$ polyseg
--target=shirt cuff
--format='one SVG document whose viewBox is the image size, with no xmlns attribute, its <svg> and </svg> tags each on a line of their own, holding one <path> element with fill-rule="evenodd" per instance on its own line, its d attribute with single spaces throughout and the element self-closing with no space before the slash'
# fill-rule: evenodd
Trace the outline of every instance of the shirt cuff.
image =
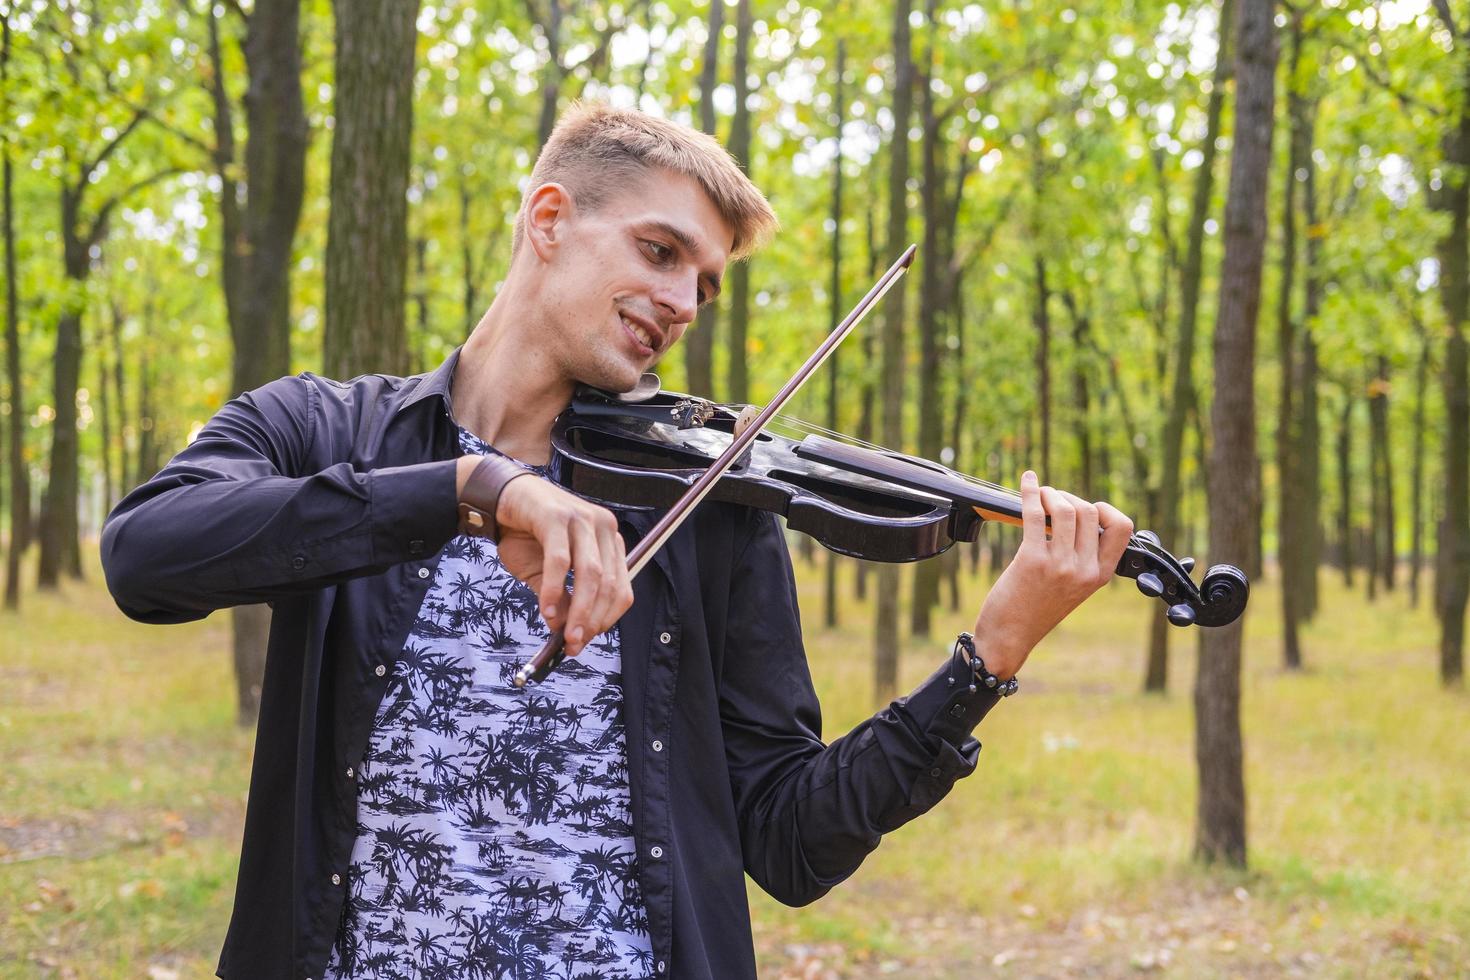
<svg viewBox="0 0 1470 980">
<path fill-rule="evenodd" d="M 948 659 L 905 700 L 905 707 L 914 722 L 924 734 L 937 737 L 957 748 L 964 746 L 971 732 L 1001 698 L 994 690 L 981 686 L 971 691 L 975 676 L 962 653 L 956 648 Z"/>
</svg>

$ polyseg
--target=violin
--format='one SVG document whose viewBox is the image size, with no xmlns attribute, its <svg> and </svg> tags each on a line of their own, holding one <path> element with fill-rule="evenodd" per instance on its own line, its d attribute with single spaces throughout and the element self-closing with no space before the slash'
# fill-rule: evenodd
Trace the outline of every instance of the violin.
<svg viewBox="0 0 1470 980">
<path fill-rule="evenodd" d="M 813 430 L 799 440 L 764 429 L 712 488 L 706 499 L 742 504 L 782 515 L 790 529 L 808 534 L 838 554 L 874 561 L 909 562 L 937 556 L 959 542 L 973 542 L 985 520 L 1021 526 L 1020 493 L 974 478 L 930 461 L 884 449 L 845 442 L 809 425 L 787 421 Z M 552 426 L 552 452 L 559 458 L 561 483 L 577 494 L 611 506 L 663 510 L 673 505 L 734 440 L 742 412 L 733 407 L 651 388 L 647 382 L 629 396 L 584 388 Z M 1212 565 L 1198 585 L 1192 580 L 1193 558 L 1175 559 L 1150 530 L 1134 532 L 1115 573 L 1133 579 L 1142 594 L 1162 600 L 1173 625 L 1224 626 L 1238 619 L 1250 595 L 1248 578 L 1231 564 Z"/>
<path fill-rule="evenodd" d="M 627 555 L 628 573 L 635 576 L 703 499 L 727 500 L 782 514 L 790 527 L 808 532 L 839 553 L 881 561 L 912 561 L 938 554 L 958 541 L 973 541 L 985 519 L 1021 525 L 1020 494 L 929 462 L 876 447 L 854 446 L 815 431 L 796 442 L 768 430 L 779 412 L 911 265 L 917 248 L 911 244 L 762 410 L 749 405 L 739 412 L 704 400 L 662 391 L 650 375 L 630 393 L 618 395 L 584 389 L 553 425 L 552 440 L 563 483 L 575 492 L 606 504 L 666 510 L 653 528 Z M 1191 578 L 1193 559 L 1176 560 L 1150 531 L 1133 533 L 1116 572 L 1134 579 L 1141 593 L 1165 601 L 1168 619 L 1176 625 L 1224 626 L 1240 617 L 1248 598 L 1249 584 L 1243 572 L 1231 565 L 1212 565 L 1198 586 Z M 565 659 L 563 635 L 554 630 L 543 648 L 514 676 L 515 687 L 542 680 Z"/>
</svg>

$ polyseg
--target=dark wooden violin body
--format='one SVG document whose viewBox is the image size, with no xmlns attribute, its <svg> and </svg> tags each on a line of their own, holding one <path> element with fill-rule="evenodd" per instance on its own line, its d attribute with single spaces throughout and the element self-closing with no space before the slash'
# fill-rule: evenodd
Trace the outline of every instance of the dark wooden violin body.
<svg viewBox="0 0 1470 980">
<path fill-rule="evenodd" d="M 970 478 L 934 463 L 892 452 L 854 446 L 814 433 L 797 441 L 763 430 L 712 489 L 708 498 L 738 503 L 781 514 L 790 528 L 806 533 L 837 553 L 875 561 L 914 561 L 940 554 L 958 541 L 973 541 L 986 519 L 1020 525 L 1020 497 L 1015 492 Z M 552 440 L 563 483 L 580 495 L 616 506 L 664 509 L 674 504 L 732 442 L 741 424 L 741 415 L 729 408 L 675 393 L 647 389 L 621 397 L 585 388 L 553 425 Z M 1223 626 L 1236 620 L 1245 607 L 1250 589 L 1246 576 L 1232 565 L 1211 566 L 1198 586 L 1190 576 L 1194 560 L 1174 558 L 1150 531 L 1135 532 L 1120 562 L 1116 573 L 1136 580 L 1139 590 L 1166 603 L 1169 620 L 1177 625 Z"/>
</svg>

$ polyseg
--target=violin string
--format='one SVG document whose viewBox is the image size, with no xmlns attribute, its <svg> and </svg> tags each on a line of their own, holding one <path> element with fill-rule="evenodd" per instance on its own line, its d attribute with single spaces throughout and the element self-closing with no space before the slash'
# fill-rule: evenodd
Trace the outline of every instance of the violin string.
<svg viewBox="0 0 1470 980">
<path fill-rule="evenodd" d="M 841 443 L 886 455 L 904 456 L 878 444 L 849 434 L 836 431 L 816 423 L 790 415 L 778 414 L 769 423 L 774 426 L 778 423 L 795 432 L 820 435 Z M 1022 498 L 1019 492 L 1011 488 L 945 467 L 947 473 L 970 484 L 996 492 L 1018 501 Z M 1133 545 L 1147 544 L 1136 533 L 1130 533 L 1129 543 Z"/>
<path fill-rule="evenodd" d="M 875 443 L 832 430 L 821 425 L 791 416 L 777 416 L 781 422 L 794 430 L 823 436 L 845 444 L 904 459 L 908 457 Z M 1011 488 L 943 467 L 947 474 L 971 484 L 1019 499 L 1019 493 Z"/>
</svg>

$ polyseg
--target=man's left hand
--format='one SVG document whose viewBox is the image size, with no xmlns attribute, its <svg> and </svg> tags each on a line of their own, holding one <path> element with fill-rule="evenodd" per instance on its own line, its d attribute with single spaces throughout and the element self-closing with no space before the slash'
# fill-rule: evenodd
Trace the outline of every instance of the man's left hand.
<svg viewBox="0 0 1470 980">
<path fill-rule="evenodd" d="M 1133 531 L 1133 522 L 1107 502 L 1090 503 L 1074 495 L 1048 487 L 1039 487 L 1035 473 L 1027 470 L 1021 481 L 1023 541 L 1011 563 L 997 580 L 982 606 L 974 631 L 977 650 L 987 669 L 1005 681 L 1019 670 L 1036 644 L 1073 610 L 1111 579 Z M 1048 516 L 1051 520 L 1050 535 L 1045 522 Z"/>
</svg>

